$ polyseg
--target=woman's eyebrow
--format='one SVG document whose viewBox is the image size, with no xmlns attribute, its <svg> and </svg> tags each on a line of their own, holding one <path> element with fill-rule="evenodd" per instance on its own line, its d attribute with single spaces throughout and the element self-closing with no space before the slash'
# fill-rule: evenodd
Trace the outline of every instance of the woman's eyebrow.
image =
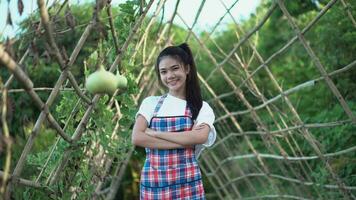
<svg viewBox="0 0 356 200">
<path fill-rule="evenodd" d="M 168 68 L 172 68 L 176 66 L 180 66 L 177 64 L 167 67 Z M 166 67 L 162 67 L 158 70 L 165 70 L 166 68 Z"/>
</svg>

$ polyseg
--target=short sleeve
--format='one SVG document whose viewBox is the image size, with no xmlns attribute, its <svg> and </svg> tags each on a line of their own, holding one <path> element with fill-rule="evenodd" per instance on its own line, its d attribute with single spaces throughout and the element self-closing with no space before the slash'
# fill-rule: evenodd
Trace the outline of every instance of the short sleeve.
<svg viewBox="0 0 356 200">
<path fill-rule="evenodd" d="M 153 105 L 155 105 L 154 101 L 154 97 L 146 97 L 142 102 L 138 111 L 136 114 L 135 118 L 137 118 L 139 114 L 143 116 L 146 120 L 148 125 L 153 115 L 154 109 Z"/>
<path fill-rule="evenodd" d="M 210 126 L 210 130 L 207 141 L 204 144 L 198 145 L 195 146 L 195 153 L 197 157 L 199 156 L 201 152 L 205 147 L 209 147 L 213 145 L 216 139 L 216 132 L 215 128 L 213 124 L 215 120 L 215 116 L 213 111 L 209 104 L 205 102 L 203 102 L 203 105 L 197 117 L 196 121 L 196 125 L 202 124 L 204 123 Z"/>
</svg>

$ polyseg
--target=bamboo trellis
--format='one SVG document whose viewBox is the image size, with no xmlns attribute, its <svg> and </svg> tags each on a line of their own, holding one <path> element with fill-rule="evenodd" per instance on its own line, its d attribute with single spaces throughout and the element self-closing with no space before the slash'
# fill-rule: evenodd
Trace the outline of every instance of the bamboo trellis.
<svg viewBox="0 0 356 200">
<path fill-rule="evenodd" d="M 172 28 L 176 21 L 180 20 L 186 30 L 185 41 L 195 43 L 198 47 L 195 59 L 199 64 L 200 55 L 205 54 L 213 68 L 207 75 L 198 74 L 202 89 L 207 97 L 206 101 L 213 107 L 216 115 L 215 125 L 218 133 L 217 140 L 214 146 L 204 151 L 199 161 L 202 171 L 214 190 L 208 191 L 207 197 L 213 199 L 329 199 L 329 195 L 343 199 L 356 199 L 356 185 L 345 185 L 345 180 L 336 173 L 329 160 L 336 157 L 352 158 L 356 151 L 356 146 L 345 146 L 334 152 L 326 152 L 313 134 L 313 130 L 356 125 L 356 116 L 335 84 L 335 77 L 355 68 L 356 60 L 339 69 L 328 72 L 305 36 L 327 12 L 333 12 L 332 7 L 344 7 L 344 15 L 355 28 L 356 24 L 352 11 L 345 0 L 330 0 L 304 28 L 299 27 L 285 5 L 289 1 L 279 0 L 272 0 L 269 8 L 250 30 L 244 30 L 233 16 L 231 10 L 238 5 L 239 0 L 234 0 L 229 6 L 222 0 L 218 1 L 226 10 L 213 27 L 202 39 L 194 29 L 207 2 L 202 0 L 197 9 L 192 25 L 188 25 L 179 10 L 180 0 L 176 1 L 174 11 L 167 22 L 161 21 L 154 47 L 147 47 L 147 40 L 159 15 L 165 10 L 166 0 L 151 0 L 147 2 L 142 1 L 141 12 L 124 44 L 118 44 L 117 34 L 121 30 L 115 30 L 112 16 L 110 1 L 96 1 L 90 23 L 79 25 L 86 27 L 69 58 L 64 58 L 54 38 L 54 32 L 63 32 L 63 30 L 54 30 L 52 21 L 56 16 L 49 16 L 44 0 L 37 0 L 41 21 L 36 30 L 36 37 L 45 37 L 55 59 L 60 66 L 61 74 L 53 88 L 36 88 L 22 67 L 24 60 L 28 57 L 30 46 L 18 63 L 5 50 L 4 46 L 0 43 L 0 61 L 12 74 L 2 88 L 3 102 L 6 102 L 6 94 L 14 92 L 26 92 L 34 102 L 40 113 L 20 157 L 12 171 L 9 166 L 9 158 L 0 174 L 2 181 L 1 191 L 5 198 L 9 198 L 14 186 L 19 185 L 36 188 L 52 194 L 51 187 L 61 179 L 61 174 L 68 164 L 73 148 L 81 148 L 86 151 L 85 147 L 75 145 L 85 132 L 85 127 L 95 106 L 102 96 L 96 94 L 91 100 L 73 75 L 71 69 L 85 43 L 98 21 L 98 13 L 106 6 L 111 34 L 113 38 L 116 56 L 108 71 L 114 72 L 125 54 L 131 53 L 130 63 L 140 58 L 142 68 L 136 76 L 136 83 L 140 88 L 137 94 L 132 96 L 137 105 L 145 96 L 160 94 L 164 92 L 159 86 L 153 68 L 155 57 L 160 50 L 175 41 L 175 34 Z M 325 122 L 305 123 L 297 109 L 297 105 L 288 97 L 309 88 L 316 88 L 321 84 L 325 84 L 335 98 L 335 103 L 340 105 L 347 119 Z M 301 45 L 319 74 L 314 78 L 284 90 L 271 69 L 272 61 L 281 56 L 296 43 Z M 254 38 L 275 12 L 281 12 L 286 22 L 294 32 L 294 36 L 268 58 L 264 58 L 257 49 Z M 113 158 L 101 151 L 100 156 L 102 172 L 96 184 L 95 191 L 89 191 L 94 199 L 104 198 L 114 199 L 134 148 L 130 148 L 125 159 L 115 162 Z M 58 134 L 56 142 L 36 179 L 31 180 L 21 177 L 28 157 L 45 119 Z M 60 91 L 73 91 L 79 98 L 63 128 L 51 114 L 50 110 Z M 214 33 L 228 15 L 234 24 L 237 41 L 227 53 L 214 38 Z M 69 145 L 56 166 L 44 182 L 40 181 L 46 169 L 57 144 L 61 140 L 65 140 Z M 67 125 L 82 102 L 86 107 L 86 112 L 71 137 L 67 132 Z M 272 97 L 264 92 L 255 80 L 256 75 L 261 72 L 265 73 L 274 90 L 279 92 Z M 309 162 L 316 160 L 322 163 L 329 177 L 326 183 L 321 183 L 312 175 L 314 166 Z M 6 121 L 6 103 L 2 107 L 2 124 L 8 159 L 11 148 L 15 144 L 11 144 Z M 220 76 L 230 92 L 215 91 L 212 82 L 213 76 Z M 246 130 L 239 120 L 243 117 L 247 118 L 255 125 L 255 130 Z M 231 110 L 226 100 L 231 98 L 235 99 L 236 104 L 241 104 L 241 110 Z M 115 175 L 105 189 L 103 179 L 108 176 L 111 168 L 115 169 Z M 11 89 L 10 84 L 15 79 L 22 84 L 23 89 Z M 49 98 L 44 102 L 37 94 L 42 91 L 50 91 Z M 120 116 L 120 106 L 112 97 L 107 106 L 115 105 L 117 113 Z M 303 152 L 300 139 L 312 149 L 311 153 Z M 111 139 L 115 139 L 115 135 L 119 126 L 119 117 L 115 122 Z M 213 53 L 205 43 L 210 41 L 220 53 Z M 256 106 L 245 96 L 252 94 L 260 104 Z M 272 122 L 266 122 L 259 113 L 265 111 Z M 247 60 L 243 55 L 247 47 L 253 53 Z M 63 87 L 67 80 L 72 87 Z M 258 66 L 251 66 L 253 60 L 257 61 Z M 57 14 L 68 2 L 64 1 Z M 258 192 L 263 187 L 268 193 Z M 292 120 L 287 121 L 286 112 Z M 234 80 L 234 76 L 239 76 L 239 81 Z M 144 23 L 144 18 L 148 18 L 148 23 Z M 135 50 L 128 52 L 129 46 Z M 261 145 L 265 151 L 260 153 Z M 283 109 L 276 103 L 283 104 Z M 153 15 L 147 15 L 150 10 Z"/>
</svg>

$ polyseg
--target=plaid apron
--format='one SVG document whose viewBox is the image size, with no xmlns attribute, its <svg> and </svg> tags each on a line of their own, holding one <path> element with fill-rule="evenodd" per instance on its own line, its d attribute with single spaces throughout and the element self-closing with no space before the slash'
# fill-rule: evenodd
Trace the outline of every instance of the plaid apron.
<svg viewBox="0 0 356 200">
<path fill-rule="evenodd" d="M 154 149 L 146 148 L 146 159 L 141 173 L 140 190 L 140 199 L 145 200 L 157 200 L 168 199 L 172 200 L 199 199 L 205 199 L 203 186 L 201 178 L 201 173 L 194 152 L 194 148 L 164 149 Z M 168 132 L 178 132 L 191 130 L 193 125 L 192 115 L 188 106 L 186 106 L 184 116 L 157 117 L 157 114 L 167 95 L 163 95 L 158 102 L 155 108 L 153 116 L 150 123 L 150 128 L 157 131 Z"/>
</svg>

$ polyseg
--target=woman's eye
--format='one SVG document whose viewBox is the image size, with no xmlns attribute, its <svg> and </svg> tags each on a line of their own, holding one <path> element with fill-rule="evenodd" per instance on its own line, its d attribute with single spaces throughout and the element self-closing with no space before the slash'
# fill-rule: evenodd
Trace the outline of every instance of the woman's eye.
<svg viewBox="0 0 356 200">
<path fill-rule="evenodd" d="M 166 74 L 166 71 L 162 71 L 159 73 L 163 74 Z"/>
<path fill-rule="evenodd" d="M 176 71 L 180 68 L 178 67 L 174 67 L 173 70 Z"/>
</svg>

